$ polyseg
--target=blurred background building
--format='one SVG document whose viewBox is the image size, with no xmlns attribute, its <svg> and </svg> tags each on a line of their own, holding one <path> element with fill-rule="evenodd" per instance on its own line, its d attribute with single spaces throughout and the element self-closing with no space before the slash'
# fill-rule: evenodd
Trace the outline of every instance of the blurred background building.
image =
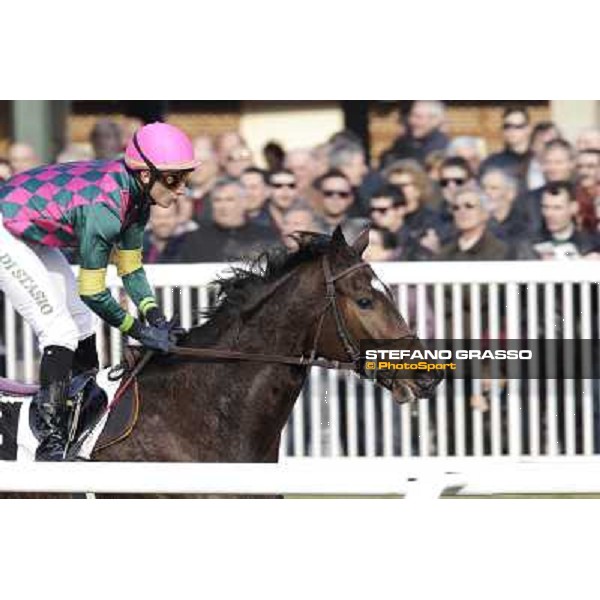
<svg viewBox="0 0 600 600">
<path fill-rule="evenodd" d="M 410 101 L 156 101 L 0 101 L 0 155 L 5 155 L 12 140 L 32 144 L 42 160 L 53 160 L 66 146 L 75 149 L 89 147 L 89 135 L 98 118 L 108 117 L 130 128 L 140 123 L 161 119 L 183 127 L 190 136 L 206 135 L 215 136 L 226 131 L 239 130 L 245 138 L 250 148 L 258 156 L 266 141 L 276 140 L 285 147 L 307 147 L 316 145 L 328 136 L 342 129 L 349 129 L 359 135 L 373 162 L 399 135 L 399 112 L 408 108 Z M 502 147 L 501 126 L 503 108 L 514 101 L 447 101 L 447 132 L 450 137 L 475 136 L 484 138 L 489 153 Z M 574 138 L 581 129 L 599 125 L 599 101 L 562 101 L 532 100 L 518 102 L 528 108 L 532 121 L 550 120 L 558 124 L 567 138 Z"/>
</svg>

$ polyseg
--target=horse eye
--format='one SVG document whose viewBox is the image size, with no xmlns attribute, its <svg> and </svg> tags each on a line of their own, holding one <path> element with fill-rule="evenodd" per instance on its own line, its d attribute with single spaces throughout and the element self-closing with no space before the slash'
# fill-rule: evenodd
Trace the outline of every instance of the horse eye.
<svg viewBox="0 0 600 600">
<path fill-rule="evenodd" d="M 361 298 L 356 301 L 359 308 L 364 309 L 369 309 L 373 307 L 373 302 L 371 299 L 367 298 Z"/>
</svg>

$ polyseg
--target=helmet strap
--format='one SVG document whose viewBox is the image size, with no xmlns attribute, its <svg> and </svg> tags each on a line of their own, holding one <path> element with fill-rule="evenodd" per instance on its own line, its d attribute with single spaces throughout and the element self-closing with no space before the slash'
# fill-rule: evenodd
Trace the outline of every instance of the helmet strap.
<svg viewBox="0 0 600 600">
<path fill-rule="evenodd" d="M 146 185 L 140 180 L 142 188 L 150 203 L 150 204 L 154 205 L 155 203 L 151 196 L 150 192 L 155 183 L 161 179 L 161 175 L 159 170 L 145 154 L 142 150 L 138 141 L 136 132 L 133 136 L 133 145 L 147 166 L 150 173 L 150 180 Z"/>
</svg>

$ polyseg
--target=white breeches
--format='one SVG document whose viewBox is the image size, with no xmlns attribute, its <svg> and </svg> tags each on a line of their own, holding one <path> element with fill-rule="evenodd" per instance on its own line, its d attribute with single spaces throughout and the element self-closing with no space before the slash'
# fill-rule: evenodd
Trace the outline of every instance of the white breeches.
<svg viewBox="0 0 600 600">
<path fill-rule="evenodd" d="M 53 344 L 75 350 L 79 342 L 94 333 L 94 315 L 80 299 L 75 278 L 71 267 L 65 257 L 58 249 L 20 240 L 4 228 L 0 214 L 0 289 L 16 310 L 30 325 L 37 336 L 40 350 Z"/>
</svg>

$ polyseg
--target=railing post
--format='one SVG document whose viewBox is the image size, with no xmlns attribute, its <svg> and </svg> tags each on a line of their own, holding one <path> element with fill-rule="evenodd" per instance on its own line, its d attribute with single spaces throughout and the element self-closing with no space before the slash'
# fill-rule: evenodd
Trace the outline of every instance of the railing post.
<svg viewBox="0 0 600 600">
<path fill-rule="evenodd" d="M 508 406 L 508 431 L 509 455 L 515 457 L 521 455 L 521 434 L 522 430 L 520 378 L 516 378 L 520 375 L 521 368 L 520 365 L 514 365 L 508 360 L 508 370 L 507 374 L 508 378 L 507 385 L 508 392 L 507 396 Z M 507 310 L 506 314 L 507 336 L 507 340 L 516 340 L 520 339 L 519 315 L 519 297 L 518 284 L 510 281 L 506 286 L 506 292 Z"/>
</svg>

